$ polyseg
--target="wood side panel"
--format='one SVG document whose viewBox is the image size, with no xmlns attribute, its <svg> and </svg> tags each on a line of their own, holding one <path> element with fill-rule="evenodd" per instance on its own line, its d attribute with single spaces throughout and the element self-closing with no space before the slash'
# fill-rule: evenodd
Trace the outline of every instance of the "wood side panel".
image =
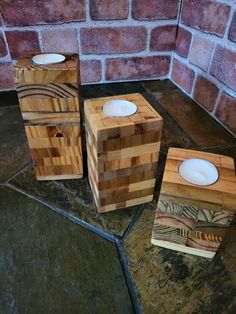
<svg viewBox="0 0 236 314">
<path fill-rule="evenodd" d="M 81 177 L 83 173 L 82 156 L 80 129 L 80 125 L 75 126 L 26 126 L 25 128 L 31 153 L 35 163 L 36 175 L 39 180 L 47 180 L 47 175 L 49 181 L 54 175 L 61 180 L 63 176 L 76 175 Z"/>
</svg>

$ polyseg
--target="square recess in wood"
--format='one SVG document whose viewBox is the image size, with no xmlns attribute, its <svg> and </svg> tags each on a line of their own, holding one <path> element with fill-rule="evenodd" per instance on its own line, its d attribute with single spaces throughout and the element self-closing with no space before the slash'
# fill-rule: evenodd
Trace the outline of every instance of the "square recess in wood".
<svg viewBox="0 0 236 314">
<path fill-rule="evenodd" d="M 38 65 L 32 62 L 32 57 L 37 53 L 30 53 L 20 59 L 14 67 L 14 73 L 16 85 L 22 116 L 24 120 L 28 142 L 34 162 L 36 175 L 37 180 L 48 180 L 71 179 L 81 178 L 83 176 L 81 140 L 81 126 L 80 113 L 79 90 L 79 57 L 75 54 L 63 53 L 65 57 L 65 61 L 56 64 Z"/>
<path fill-rule="evenodd" d="M 212 258 L 219 247 L 224 237 L 226 229 L 234 217 L 236 209 L 236 183 L 234 163 L 233 159 L 229 157 L 216 154 L 184 149 L 170 148 L 168 154 L 159 198 L 155 218 L 151 241 L 154 245 L 200 256 Z M 213 184 L 206 186 L 201 186 L 192 184 L 184 180 L 179 173 L 179 166 L 185 159 L 197 158 L 206 160 L 210 162 L 217 168 L 219 175 L 218 180 Z"/>
<path fill-rule="evenodd" d="M 139 94 L 130 94 L 126 95 L 85 100 L 85 115 L 89 179 L 98 211 L 105 212 L 127 207 L 151 201 L 153 197 L 157 171 L 157 166 L 159 154 L 163 120 L 143 96 Z M 102 111 L 103 105 L 107 102 L 114 100 L 124 100 L 136 104 L 137 110 L 134 114 L 126 117 L 112 117 L 107 115 Z"/>
</svg>

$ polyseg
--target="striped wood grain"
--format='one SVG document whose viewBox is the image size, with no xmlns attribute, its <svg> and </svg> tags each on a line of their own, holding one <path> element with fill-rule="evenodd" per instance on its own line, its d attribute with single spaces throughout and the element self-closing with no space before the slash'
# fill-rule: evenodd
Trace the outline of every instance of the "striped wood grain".
<svg viewBox="0 0 236 314">
<path fill-rule="evenodd" d="M 162 118 L 140 94 L 126 95 L 102 98 L 85 101 L 86 145 L 87 143 L 89 179 L 99 213 L 118 209 L 146 202 L 151 201 L 153 197 L 157 171 L 157 164 L 159 155 L 162 124 Z M 106 115 L 102 112 L 102 107 L 105 102 L 114 99 L 122 99 L 134 102 L 138 106 L 138 110 L 133 116 L 118 118 L 113 118 Z"/>
</svg>

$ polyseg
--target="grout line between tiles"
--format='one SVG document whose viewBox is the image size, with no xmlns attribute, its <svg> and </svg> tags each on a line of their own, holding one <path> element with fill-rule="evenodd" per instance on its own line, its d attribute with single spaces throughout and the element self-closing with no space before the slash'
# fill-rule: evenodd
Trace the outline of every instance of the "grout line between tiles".
<svg viewBox="0 0 236 314">
<path fill-rule="evenodd" d="M 26 164 L 18 171 L 7 180 L 6 183 L 7 184 L 17 176 L 28 169 L 31 165 L 32 167 L 33 162 L 31 161 Z"/>
<path fill-rule="evenodd" d="M 132 228 L 141 215 L 144 207 L 145 205 L 146 204 L 142 204 L 142 205 L 134 216 L 133 218 L 124 232 L 121 239 L 122 243 L 124 241 L 130 232 Z"/>
<path fill-rule="evenodd" d="M 114 243 L 117 243 L 118 239 L 116 237 L 101 230 L 73 215 L 69 213 L 68 213 L 56 206 L 49 204 L 45 201 L 39 197 L 37 197 L 31 194 L 26 192 L 10 183 L 8 183 L 4 185 L 30 198 L 40 203 L 54 211 L 56 213 L 87 229 L 107 240 Z"/>
<path fill-rule="evenodd" d="M 138 293 L 136 289 L 131 275 L 128 267 L 128 263 L 127 256 L 126 256 L 122 242 L 122 241 L 117 240 L 116 242 L 118 253 L 120 258 L 120 262 L 124 273 L 124 275 L 127 285 L 131 299 L 134 310 L 136 314 L 142 314 L 141 304 L 140 301 Z"/>
</svg>

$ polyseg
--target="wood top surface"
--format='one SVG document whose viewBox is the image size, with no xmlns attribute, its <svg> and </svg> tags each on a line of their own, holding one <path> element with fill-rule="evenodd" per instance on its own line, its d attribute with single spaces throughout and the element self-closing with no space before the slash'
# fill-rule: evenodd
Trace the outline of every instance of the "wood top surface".
<svg viewBox="0 0 236 314">
<path fill-rule="evenodd" d="M 62 54 L 66 57 L 65 61 L 58 63 L 53 64 L 41 65 L 35 64 L 32 60 L 33 56 L 40 54 L 49 54 L 45 52 L 33 52 L 25 55 L 19 60 L 16 63 L 14 67 L 15 69 L 36 70 L 75 70 L 77 69 L 78 59 L 78 55 L 69 53 L 57 52 L 57 54 Z"/>
<path fill-rule="evenodd" d="M 161 193 L 183 199 L 197 201 L 204 203 L 204 202 L 219 206 L 215 209 L 221 210 L 222 209 L 236 212 L 236 182 L 234 162 L 231 157 L 198 151 L 174 148 L 169 148 L 168 154 L 163 178 L 162 185 L 162 189 Z M 198 158 L 206 160 L 214 164 L 218 170 L 219 176 L 218 181 L 211 185 L 207 186 L 199 186 L 186 182 L 179 174 L 178 169 L 183 160 L 190 158 Z"/>
<path fill-rule="evenodd" d="M 32 56 L 39 54 L 43 54 L 43 52 L 36 52 L 27 54 L 17 61 L 14 67 L 14 76 L 16 84 L 41 83 L 76 83 L 78 80 L 79 67 L 78 56 L 77 54 L 60 53 L 66 57 L 65 61 L 58 63 L 53 64 L 41 65 L 35 64 L 32 60 Z"/>
<path fill-rule="evenodd" d="M 162 118 L 149 103 L 141 94 L 136 93 L 134 94 L 122 95 L 109 97 L 99 98 L 94 99 L 86 100 L 84 105 L 86 118 L 88 121 L 95 134 L 99 131 L 106 130 L 113 128 L 118 128 L 126 126 L 130 126 L 138 124 L 142 124 L 150 122 L 160 122 L 160 126 L 162 123 Z M 134 103 L 137 105 L 138 109 L 136 113 L 130 116 L 126 117 L 113 117 L 109 116 L 102 112 L 102 108 L 105 103 L 112 100 L 126 100 Z"/>
</svg>

